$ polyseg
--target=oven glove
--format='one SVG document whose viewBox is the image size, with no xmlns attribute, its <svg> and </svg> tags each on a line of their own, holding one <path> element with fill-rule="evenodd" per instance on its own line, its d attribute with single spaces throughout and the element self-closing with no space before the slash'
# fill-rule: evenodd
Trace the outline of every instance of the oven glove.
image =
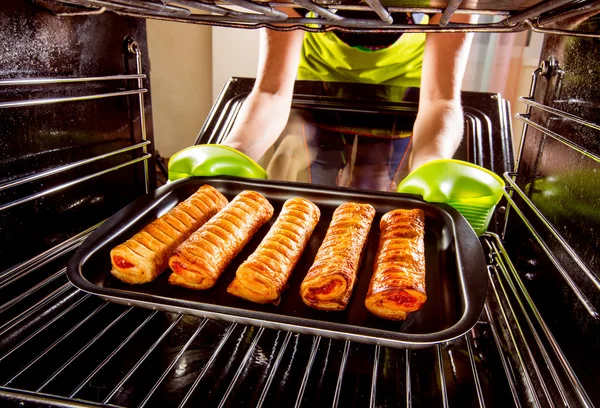
<svg viewBox="0 0 600 408">
<path fill-rule="evenodd" d="M 261 166 L 244 154 L 230 147 L 223 145 L 209 144 L 191 146 L 176 153 L 170 158 L 168 165 L 168 171 L 169 181 L 195 176 L 219 176 L 223 175 L 247 178 L 267 179 L 267 173 Z"/>
<path fill-rule="evenodd" d="M 451 159 L 434 160 L 422 165 L 411 173 L 398 185 L 397 192 L 420 195 L 426 202 L 443 203 L 448 204 L 460 212 L 473 228 L 478 235 L 483 234 L 487 229 L 495 207 L 501 199 L 505 183 L 498 175 L 482 167 L 463 161 Z"/>
</svg>

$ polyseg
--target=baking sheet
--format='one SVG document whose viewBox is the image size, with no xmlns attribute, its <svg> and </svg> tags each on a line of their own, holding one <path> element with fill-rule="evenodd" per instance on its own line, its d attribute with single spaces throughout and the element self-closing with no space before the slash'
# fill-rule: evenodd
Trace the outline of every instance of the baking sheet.
<svg viewBox="0 0 600 408">
<path fill-rule="evenodd" d="M 335 188 L 318 187 L 314 185 L 220 177 L 196 177 L 171 183 L 135 201 L 111 217 L 86 240 L 69 262 L 67 274 L 73 284 L 83 290 L 114 302 L 253 325 L 400 348 L 417 348 L 452 339 L 465 333 L 476 323 L 484 304 L 487 287 L 486 263 L 481 245 L 473 230 L 459 213 L 447 205 L 426 203 L 416 196 Z M 112 276 L 109 253 L 112 248 L 128 239 L 150 222 L 187 198 L 203 184 L 209 184 L 218 189 L 230 200 L 243 190 L 251 189 L 264 195 L 274 207 L 275 213 L 271 220 L 263 226 L 223 273 L 214 288 L 204 291 L 196 291 L 168 284 L 167 279 L 171 271 L 167 270 L 152 283 L 141 285 L 127 285 Z M 422 310 L 410 314 L 405 322 L 390 322 L 371 315 L 364 305 L 380 234 L 379 222 L 382 215 L 395 208 L 421 208 L 425 213 L 426 290 L 428 298 Z M 320 207 L 321 218 L 284 291 L 279 305 L 259 305 L 228 294 L 225 289 L 233 279 L 238 266 L 253 252 L 276 219 L 285 200 L 297 196 L 308 198 Z M 328 312 L 311 309 L 303 303 L 299 293 L 300 285 L 310 266 L 325 235 L 334 210 L 343 203 L 349 201 L 372 204 L 377 211 L 369 236 L 351 300 L 344 312 Z"/>
</svg>

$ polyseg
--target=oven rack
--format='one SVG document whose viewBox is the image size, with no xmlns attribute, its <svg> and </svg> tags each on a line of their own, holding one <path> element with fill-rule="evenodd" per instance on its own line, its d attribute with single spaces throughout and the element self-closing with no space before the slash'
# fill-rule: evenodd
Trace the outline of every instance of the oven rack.
<svg viewBox="0 0 600 408">
<path fill-rule="evenodd" d="M 0 203 L 0 212 L 49 195 L 54 194 L 89 180 L 140 162 L 144 164 L 144 181 L 146 194 L 149 190 L 149 178 L 148 159 L 153 156 L 147 152 L 151 141 L 147 140 L 146 122 L 144 104 L 144 94 L 148 92 L 142 82 L 148 77 L 142 72 L 141 51 L 136 41 L 129 40 L 127 44 L 129 52 L 135 55 L 136 63 L 136 74 L 109 75 L 105 76 L 81 77 L 28 78 L 0 79 L 0 90 L 12 87 L 25 87 L 35 85 L 58 85 L 76 83 L 87 83 L 120 81 L 127 83 L 133 80 L 136 84 L 135 88 L 115 91 L 72 96 L 64 96 L 22 99 L 0 102 L 0 109 L 29 107 L 34 106 L 85 101 L 108 98 L 138 96 L 139 112 L 139 127 L 142 141 L 126 147 L 58 166 L 0 184 L 0 192 L 42 179 L 53 176 L 99 161 L 123 154 L 134 150 L 141 149 L 142 155 L 125 162 L 112 166 L 97 172 L 86 175 L 11 201 Z M 0 274 L 1 279 L 4 274 Z"/>
<path fill-rule="evenodd" d="M 558 258 L 532 222 L 524 214 L 524 210 L 513 198 L 515 192 L 526 207 L 526 211 L 534 216 L 534 220 L 549 232 L 583 274 L 585 280 L 596 294 L 600 289 L 600 279 L 597 275 L 581 258 L 560 232 L 557 227 L 552 224 L 518 184 L 516 180 L 519 175 L 519 168 L 520 156 L 515 165 L 515 172 L 504 172 L 504 177 L 508 184 L 503 191 L 508 204 L 504 235 L 508 221 L 508 214 L 512 209 L 517 213 L 532 236 L 563 278 L 566 284 L 592 318 L 600 321 L 600 314 L 583 289 L 572 277 L 572 273 Z M 600 131 L 600 124 L 595 123 L 564 111 L 535 101 L 534 95 L 538 79 L 543 76 L 562 75 L 562 71 L 555 60 L 541 61 L 540 67 L 533 72 L 529 96 L 518 99 L 527 106 L 525 114 L 518 113 L 514 116 L 524 124 L 521 136 L 521 145 L 519 149 L 519 156 L 521 153 L 529 125 L 543 134 L 563 144 L 581 155 L 596 162 L 600 162 L 600 155 L 586 148 L 551 130 L 546 126 L 531 119 L 533 109 L 548 113 L 564 121 L 573 123 L 587 128 L 592 131 Z"/>
<path fill-rule="evenodd" d="M 15 280 L 0 283 L 0 293 L 9 294 L 0 306 L 0 396 L 10 400 L 61 406 L 159 406 L 167 401 L 178 406 L 196 406 L 206 390 L 211 390 L 205 406 L 229 406 L 245 403 L 252 406 L 329 404 L 343 407 L 350 397 L 355 406 L 464 406 L 475 401 L 480 407 L 507 406 L 552 406 L 559 401 L 568 406 L 593 406 L 548 328 L 537 312 L 498 235 L 488 233 L 482 239 L 489 258 L 490 293 L 480 322 L 469 333 L 454 340 L 425 350 L 400 350 L 222 322 L 113 304 L 78 290 L 67 281 L 64 268 L 53 263 L 52 259 L 67 259 L 77 248 L 74 240 L 55 247 L 38 262 L 23 269 L 23 274 L 38 276 L 39 284 L 31 286 Z M 506 378 L 489 377 L 491 365 L 503 368 Z M 237 400 L 253 389 L 251 400 Z M 369 391 L 354 395 L 359 387 Z"/>
<path fill-rule="evenodd" d="M 517 32 L 529 29 L 542 33 L 599 38 L 600 33 L 579 31 L 575 28 L 555 27 L 556 23 L 584 15 L 591 15 L 600 9 L 599 1 L 546 0 L 524 9 L 519 9 L 519 3 L 504 2 L 499 5 L 492 2 L 463 3 L 463 0 L 453 0 L 425 3 L 416 8 L 415 2 L 390 2 L 375 0 L 354 1 L 298 0 L 275 2 L 252 0 L 96 0 L 52 0 L 58 5 L 67 5 L 84 7 L 55 11 L 61 17 L 86 14 L 98 14 L 108 11 L 127 16 L 196 24 L 241 28 L 268 28 L 280 31 L 299 29 L 311 32 L 323 32 L 335 29 L 348 32 L 473 32 Z M 393 13 L 442 13 L 439 24 L 418 25 L 394 23 Z M 475 23 L 450 23 L 450 18 L 455 14 L 474 14 L 495 16 L 500 21 Z M 341 17 L 334 10 L 358 10 L 371 12 L 372 17 L 360 19 Z M 306 17 L 290 17 L 279 9 L 281 7 L 309 10 L 313 13 Z"/>
<path fill-rule="evenodd" d="M 554 336 L 535 305 L 499 236 L 489 232 L 484 235 L 484 243 L 487 247 L 492 261 L 489 267 L 490 282 L 495 300 L 500 303 L 506 301 L 506 307 L 499 309 L 508 328 L 508 333 L 513 347 L 509 356 L 518 359 L 522 366 L 526 366 L 530 369 L 522 373 L 525 383 L 531 385 L 531 389 L 535 389 L 538 395 L 531 395 L 537 406 L 545 406 L 553 402 L 560 402 L 565 406 L 575 406 L 590 407 L 594 406 Z M 510 309 L 512 316 L 519 314 L 522 318 L 511 323 L 509 317 L 505 314 L 506 308 Z M 537 350 L 532 350 L 533 343 L 538 346 Z M 486 313 L 490 314 L 489 307 L 486 305 Z M 504 299 L 500 299 L 499 293 L 504 294 Z M 536 361 L 536 355 L 542 358 Z M 497 279 L 500 274 L 504 279 Z M 528 341 L 529 337 L 534 341 Z M 527 222 L 524 218 L 520 220 Z"/>
</svg>

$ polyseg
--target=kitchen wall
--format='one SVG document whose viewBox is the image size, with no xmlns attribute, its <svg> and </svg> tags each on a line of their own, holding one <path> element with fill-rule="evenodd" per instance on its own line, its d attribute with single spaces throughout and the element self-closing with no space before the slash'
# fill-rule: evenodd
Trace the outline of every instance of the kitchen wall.
<svg viewBox="0 0 600 408">
<path fill-rule="evenodd" d="M 151 79 L 155 144 L 161 156 L 166 158 L 193 143 L 221 89 L 232 76 L 255 77 L 258 60 L 258 30 L 241 30 L 158 21 L 147 19 L 148 42 L 151 66 Z"/>
<path fill-rule="evenodd" d="M 543 39 L 543 34 L 520 32 L 507 34 L 491 33 L 479 33 L 475 34 L 463 85 L 463 90 L 499 93 L 510 103 L 512 118 L 513 139 L 514 151 L 517 155 L 521 139 L 522 123 L 513 117 L 518 112 L 524 112 L 526 108 L 524 104 L 518 101 L 519 96 L 528 96 L 532 72 L 538 67 Z"/>
<path fill-rule="evenodd" d="M 154 132 L 156 147 L 162 157 L 169 157 L 174 153 L 193 143 L 212 105 L 212 36 L 210 27 L 190 24 L 182 24 L 148 19 L 147 24 L 148 41 L 151 71 L 151 90 L 153 109 Z"/>
<path fill-rule="evenodd" d="M 245 77 L 256 77 L 256 72 L 258 61 L 259 35 L 259 31 L 254 29 L 238 30 L 219 27 L 212 28 L 212 76 L 213 86 L 212 91 L 213 99 L 216 99 L 223 86 L 232 76 Z"/>
</svg>

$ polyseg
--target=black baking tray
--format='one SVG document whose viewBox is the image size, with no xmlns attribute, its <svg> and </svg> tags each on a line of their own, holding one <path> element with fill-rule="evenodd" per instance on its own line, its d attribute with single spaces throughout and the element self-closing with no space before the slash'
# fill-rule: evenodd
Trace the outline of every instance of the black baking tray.
<svg viewBox="0 0 600 408">
<path fill-rule="evenodd" d="M 69 262 L 67 272 L 72 283 L 83 290 L 114 302 L 247 324 L 398 348 L 418 348 L 449 340 L 464 334 L 477 322 L 484 304 L 487 288 L 487 272 L 484 254 L 479 240 L 465 219 L 449 205 L 427 203 L 415 196 L 335 188 L 318 187 L 314 185 L 221 177 L 196 177 L 171 183 L 135 201 L 111 217 L 86 240 Z M 213 288 L 205 291 L 196 291 L 168 284 L 167 279 L 171 271 L 167 270 L 154 281 L 143 285 L 128 285 L 111 276 L 110 249 L 131 237 L 146 225 L 188 197 L 203 184 L 209 184 L 218 189 L 230 200 L 243 190 L 254 190 L 267 197 L 276 211 L 272 219 L 261 228 L 227 268 Z M 364 305 L 380 234 L 379 221 L 384 213 L 397 208 L 421 208 L 425 213 L 426 290 L 428 299 L 421 310 L 410 314 L 405 322 L 386 321 L 371 315 Z M 226 290 L 238 267 L 256 248 L 276 218 L 285 200 L 299 196 L 313 201 L 321 209 L 321 218 L 284 291 L 279 305 L 259 305 L 228 294 Z M 346 310 L 342 312 L 328 312 L 311 309 L 303 303 L 299 294 L 300 284 L 311 265 L 328 228 L 334 209 L 348 201 L 372 204 L 377 211 L 368 239 L 352 297 Z"/>
</svg>

